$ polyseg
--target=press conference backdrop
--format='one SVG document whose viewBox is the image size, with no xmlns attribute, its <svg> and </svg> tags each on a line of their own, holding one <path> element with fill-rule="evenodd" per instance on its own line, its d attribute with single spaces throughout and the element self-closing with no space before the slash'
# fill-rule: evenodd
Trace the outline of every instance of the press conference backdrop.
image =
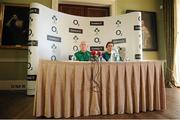
<svg viewBox="0 0 180 120">
<path fill-rule="evenodd" d="M 27 94 L 34 94 L 34 81 L 36 80 L 37 68 L 39 59 L 56 60 L 68 60 L 70 54 L 71 56 L 80 49 L 79 45 L 81 41 L 86 41 L 89 45 L 89 50 L 95 49 L 98 50 L 103 51 L 105 50 L 105 46 L 107 42 L 112 40 L 115 45 L 114 48 L 118 47 L 124 49 L 124 56 L 130 60 L 141 60 L 143 56 L 142 55 L 142 41 L 141 18 L 141 13 L 138 12 L 130 13 L 115 17 L 83 17 L 71 15 L 55 11 L 37 3 L 32 3 L 30 7 L 30 18 L 29 39 L 28 43 L 29 47 L 28 51 L 29 55 L 28 64 L 28 72 L 27 81 L 28 79 L 27 88 Z"/>
</svg>

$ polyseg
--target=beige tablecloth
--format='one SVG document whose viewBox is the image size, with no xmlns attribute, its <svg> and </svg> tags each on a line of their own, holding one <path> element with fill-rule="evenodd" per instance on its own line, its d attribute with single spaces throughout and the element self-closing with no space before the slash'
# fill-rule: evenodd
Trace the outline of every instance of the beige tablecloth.
<svg viewBox="0 0 180 120">
<path fill-rule="evenodd" d="M 166 98 L 164 80 L 163 65 L 163 61 L 120 62 L 104 62 L 100 63 L 84 62 L 66 62 L 56 61 L 58 62 L 41 60 L 39 64 L 39 68 L 38 73 L 36 84 L 36 91 L 34 103 L 34 115 L 37 117 L 41 116 L 58 118 L 65 117 L 67 118 L 72 116 L 75 117 L 79 116 L 98 115 L 131 113 L 136 113 L 157 110 L 162 110 L 166 109 Z"/>
</svg>

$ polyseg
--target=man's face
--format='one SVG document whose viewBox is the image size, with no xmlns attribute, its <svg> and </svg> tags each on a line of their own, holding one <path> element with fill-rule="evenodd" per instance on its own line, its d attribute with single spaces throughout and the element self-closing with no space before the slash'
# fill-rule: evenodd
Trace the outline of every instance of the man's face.
<svg viewBox="0 0 180 120">
<path fill-rule="evenodd" d="M 108 52 L 111 52 L 113 48 L 113 44 L 108 44 L 106 48 Z"/>
<path fill-rule="evenodd" d="M 23 20 L 16 20 L 15 24 L 18 28 L 22 28 L 23 26 Z"/>
<path fill-rule="evenodd" d="M 80 47 L 81 51 L 85 52 L 86 50 L 87 52 L 87 44 L 85 42 L 81 42 Z"/>
</svg>

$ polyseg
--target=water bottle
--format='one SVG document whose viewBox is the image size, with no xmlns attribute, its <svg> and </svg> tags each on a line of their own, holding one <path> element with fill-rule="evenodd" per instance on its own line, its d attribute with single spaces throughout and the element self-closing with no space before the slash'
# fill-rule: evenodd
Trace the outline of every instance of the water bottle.
<svg viewBox="0 0 180 120">
<path fill-rule="evenodd" d="M 76 57 L 77 56 L 73 55 L 71 60 L 74 61 L 76 61 Z"/>
<path fill-rule="evenodd" d="M 120 56 L 117 52 L 116 57 L 116 61 L 120 61 Z"/>
<path fill-rule="evenodd" d="M 112 53 L 113 62 L 114 61 L 116 61 L 116 53 Z"/>
</svg>

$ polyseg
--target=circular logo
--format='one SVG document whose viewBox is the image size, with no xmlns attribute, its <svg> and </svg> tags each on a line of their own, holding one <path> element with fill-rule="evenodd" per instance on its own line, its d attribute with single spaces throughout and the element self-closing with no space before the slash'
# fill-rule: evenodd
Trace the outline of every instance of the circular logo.
<svg viewBox="0 0 180 120">
<path fill-rule="evenodd" d="M 51 29 L 52 31 L 57 33 L 57 28 L 54 26 L 53 25 Z"/>
<path fill-rule="evenodd" d="M 97 37 L 95 37 L 94 40 L 95 43 L 99 43 L 100 45 L 101 42 L 99 38 Z"/>
<path fill-rule="evenodd" d="M 32 31 L 33 30 L 29 29 L 29 36 L 32 36 Z"/>
<path fill-rule="evenodd" d="M 73 24 L 76 25 L 80 26 L 79 25 L 79 24 L 78 20 L 73 20 Z"/>
<path fill-rule="evenodd" d="M 54 54 L 52 57 L 51 55 L 51 60 L 54 61 L 56 60 L 56 56 Z"/>
<path fill-rule="evenodd" d="M 117 30 L 116 33 L 116 35 L 121 35 L 122 36 L 121 30 Z"/>
<path fill-rule="evenodd" d="M 30 64 L 29 62 L 27 68 L 28 66 L 28 70 L 32 70 L 31 62 Z"/>
<path fill-rule="evenodd" d="M 76 51 L 78 51 L 78 46 L 73 46 L 73 50 Z"/>
</svg>

